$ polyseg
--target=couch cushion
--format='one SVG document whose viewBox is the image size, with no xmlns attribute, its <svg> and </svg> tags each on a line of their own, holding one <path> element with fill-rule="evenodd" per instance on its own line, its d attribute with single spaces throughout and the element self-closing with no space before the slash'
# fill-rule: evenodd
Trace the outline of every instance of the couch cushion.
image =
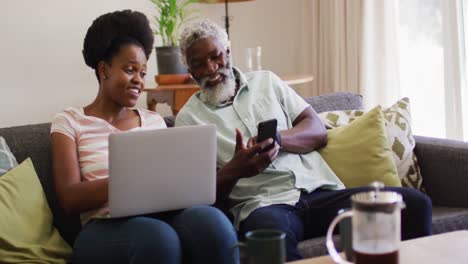
<svg viewBox="0 0 468 264">
<path fill-rule="evenodd" d="M 66 241 L 72 244 L 81 227 L 78 216 L 66 214 L 59 205 L 55 194 L 51 172 L 51 159 L 50 138 L 49 134 L 50 128 L 50 123 L 39 124 L 13 127 L 7 128 L 0 128 L 0 136 L 4 137 L 16 159 L 20 163 L 29 157 L 35 165 L 35 169 L 45 193 L 50 208 L 54 216 L 54 224 Z"/>
<path fill-rule="evenodd" d="M 387 186 L 399 187 L 401 184 L 392 156 L 392 152 L 388 146 L 383 113 L 380 107 L 376 107 L 346 126 L 337 127 L 328 131 L 328 145 L 318 150 L 325 161 L 345 185 L 348 188 L 367 186 L 374 181 L 381 181 Z"/>
<path fill-rule="evenodd" d="M 57 264 L 66 263 L 66 259 L 70 258 L 72 252 L 71 248 L 62 238 L 56 228 L 52 225 L 53 219 L 42 188 L 34 169 L 33 164 L 29 158 L 18 166 L 14 168 L 0 178 L 0 211 L 3 215 L 0 219 L 0 263 L 18 263 L 31 262 L 38 263 L 55 263 Z"/>
<path fill-rule="evenodd" d="M 17 166 L 18 164 L 15 158 L 3 137 L 0 137 L 0 176 L 4 174 L 8 171 Z"/>
<path fill-rule="evenodd" d="M 320 256 L 328 254 L 328 252 L 325 243 L 325 237 L 318 237 L 314 238 L 302 241 L 298 244 L 298 248 L 301 253 L 304 257 L 304 258 L 308 258 Z M 334 235 L 333 238 L 334 244 L 335 242 L 335 247 L 339 250 L 341 249 L 340 236 L 338 235 Z"/>
<path fill-rule="evenodd" d="M 438 206 L 434 206 L 432 214 L 433 219 L 432 220 L 433 224 L 432 226 L 433 230 L 433 234 L 443 233 L 458 230 L 464 230 L 462 229 L 468 230 L 468 208 L 446 207 Z"/>
<path fill-rule="evenodd" d="M 413 151 L 416 144 L 412 134 L 410 108 L 410 103 L 408 98 L 403 98 L 390 107 L 383 110 L 385 118 L 385 122 L 388 144 L 392 151 L 393 158 L 397 167 L 399 176 L 403 186 L 415 188 L 421 190 L 422 188 L 422 177 L 419 168 L 416 156 Z M 333 111 L 320 113 L 319 116 L 327 128 L 334 128 L 349 124 L 354 120 L 362 116 L 365 112 L 361 110 L 346 110 L 344 111 Z"/>
<path fill-rule="evenodd" d="M 363 109 L 362 96 L 358 94 L 346 92 L 338 92 L 336 93 L 326 94 L 318 96 L 309 97 L 304 100 L 311 105 L 317 113 L 328 111 L 345 110 L 354 110 Z"/>
</svg>

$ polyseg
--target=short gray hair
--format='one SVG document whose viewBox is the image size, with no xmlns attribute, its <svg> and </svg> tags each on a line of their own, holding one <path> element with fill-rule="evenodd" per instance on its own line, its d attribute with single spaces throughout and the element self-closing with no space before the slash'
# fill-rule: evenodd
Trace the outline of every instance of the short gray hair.
<svg viewBox="0 0 468 264">
<path fill-rule="evenodd" d="M 229 47 L 229 42 L 228 37 L 226 31 L 214 22 L 208 19 L 203 19 L 194 22 L 185 27 L 180 35 L 179 39 L 179 43 L 181 58 L 182 62 L 187 66 L 186 55 L 187 49 L 189 49 L 196 41 L 210 37 L 219 40 L 225 50 Z"/>
</svg>

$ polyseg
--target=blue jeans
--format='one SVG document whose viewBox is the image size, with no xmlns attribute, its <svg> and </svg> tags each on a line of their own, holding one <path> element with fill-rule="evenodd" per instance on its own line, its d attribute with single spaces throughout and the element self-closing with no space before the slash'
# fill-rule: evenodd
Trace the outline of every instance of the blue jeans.
<svg viewBox="0 0 468 264">
<path fill-rule="evenodd" d="M 281 230 L 286 233 L 286 239 L 287 261 L 302 259 L 302 256 L 297 247 L 298 243 L 303 240 L 315 237 L 324 236 L 329 225 L 340 209 L 351 207 L 350 196 L 358 192 L 369 191 L 369 187 L 364 187 L 360 188 L 353 188 L 336 191 L 332 191 L 319 189 L 309 194 L 303 193 L 296 205 L 277 204 L 260 208 L 255 210 L 241 223 L 239 233 L 242 239 L 246 232 L 257 229 L 268 228 L 273 228 Z M 432 205 L 430 199 L 422 193 L 414 189 L 398 187 L 387 187 L 385 190 L 395 191 L 401 194 L 407 207 L 401 212 L 402 220 L 402 239 L 408 239 L 430 235 L 432 224 Z"/>
<path fill-rule="evenodd" d="M 75 241 L 73 263 L 79 264 L 84 263 L 90 264 L 105 263 L 121 264 L 154 263 L 239 263 L 239 251 L 231 249 L 237 244 L 237 238 L 235 230 L 231 223 L 222 212 L 212 206 L 196 206 L 184 210 L 151 215 L 111 219 L 95 219 L 85 225 Z"/>
</svg>

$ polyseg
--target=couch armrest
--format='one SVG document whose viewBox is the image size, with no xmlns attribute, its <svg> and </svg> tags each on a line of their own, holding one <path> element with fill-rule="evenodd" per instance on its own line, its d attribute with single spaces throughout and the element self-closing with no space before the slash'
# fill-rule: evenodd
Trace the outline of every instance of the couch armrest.
<svg viewBox="0 0 468 264">
<path fill-rule="evenodd" d="M 449 206 L 468 207 L 468 143 L 460 141 L 419 136 L 415 136 L 416 144 L 415 151 L 418 161 L 423 179 L 423 184 L 434 205 L 443 206 Z"/>
</svg>

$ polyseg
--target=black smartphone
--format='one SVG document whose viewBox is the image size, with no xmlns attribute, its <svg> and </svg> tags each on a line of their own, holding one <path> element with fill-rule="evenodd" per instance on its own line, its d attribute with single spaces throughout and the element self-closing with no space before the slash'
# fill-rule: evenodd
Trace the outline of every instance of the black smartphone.
<svg viewBox="0 0 468 264">
<path fill-rule="evenodd" d="M 277 119 L 272 119 L 264 121 L 263 121 L 258 124 L 257 142 L 261 142 L 269 138 L 271 138 L 275 141 L 266 149 L 268 149 L 274 146 L 276 140 L 277 126 Z"/>
</svg>

